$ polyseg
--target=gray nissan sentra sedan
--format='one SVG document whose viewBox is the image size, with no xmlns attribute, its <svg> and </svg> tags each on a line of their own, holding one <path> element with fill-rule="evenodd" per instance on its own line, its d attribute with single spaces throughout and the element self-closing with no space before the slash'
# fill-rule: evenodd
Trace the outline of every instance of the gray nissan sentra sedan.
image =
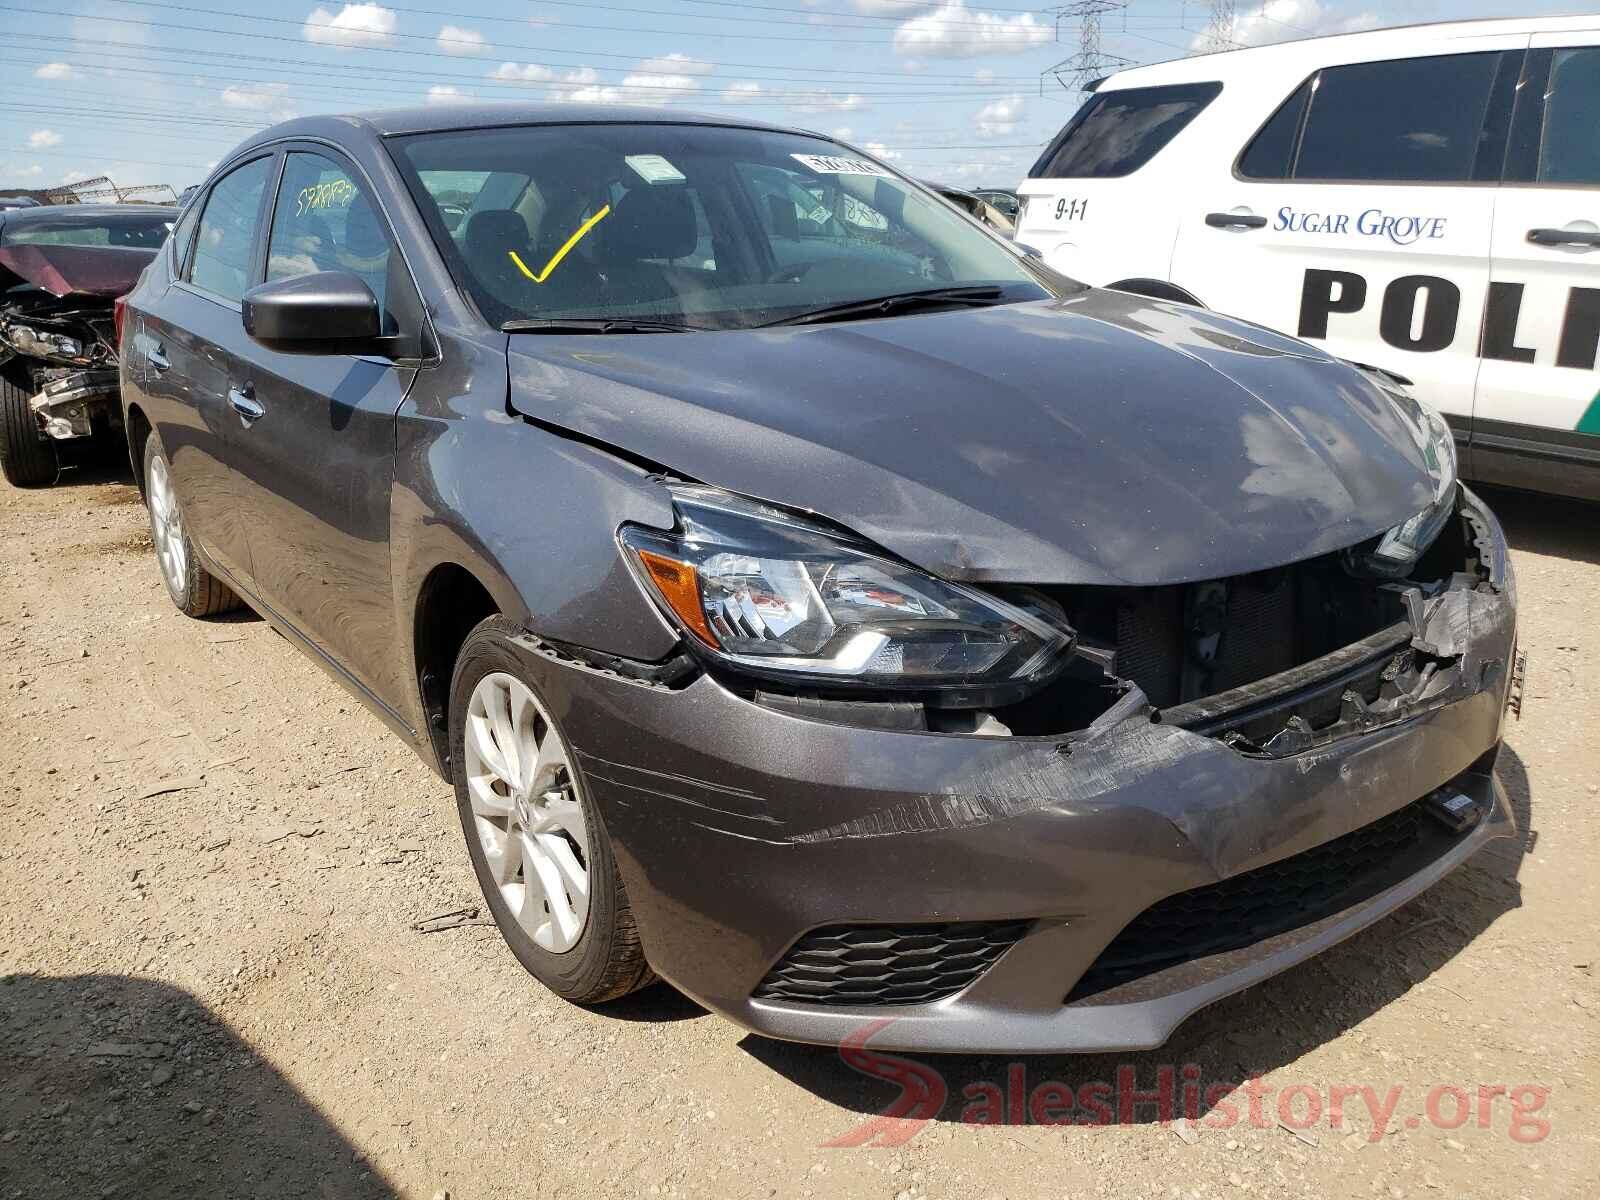
<svg viewBox="0 0 1600 1200">
<path fill-rule="evenodd" d="M 774 1037 L 833 1043 L 887 1017 L 872 1044 L 922 1050 L 1054 1051 L 1154 1047 L 1197 1008 L 1305 959 L 1400 906 L 1514 824 L 1493 766 L 1518 675 L 1513 580 L 1499 523 L 1457 479 L 1450 432 L 1393 378 L 1240 321 L 1146 297 L 1089 289 L 1052 274 L 892 168 L 819 134 L 639 109 L 514 106 L 298 119 L 255 136 L 214 170 L 128 302 L 121 365 L 127 428 L 166 589 L 194 617 L 247 603 L 344 684 L 454 785 L 468 850 L 493 919 L 526 969 L 568 1000 L 599 1003 L 660 976 L 741 1025 Z"/>
</svg>

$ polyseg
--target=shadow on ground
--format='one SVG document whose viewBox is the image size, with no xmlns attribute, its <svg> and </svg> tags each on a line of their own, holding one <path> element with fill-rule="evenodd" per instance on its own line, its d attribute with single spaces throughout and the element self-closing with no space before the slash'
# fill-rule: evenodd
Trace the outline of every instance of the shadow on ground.
<svg viewBox="0 0 1600 1200">
<path fill-rule="evenodd" d="M 295 1087 L 193 995 L 160 982 L 115 975 L 55 976 L 0 976 L 0 1194 L 9 1197 L 269 1197 L 378 1198 L 399 1194 Z"/>
<path fill-rule="evenodd" d="M 1504 913 L 1520 905 L 1519 867 L 1530 838 L 1532 814 L 1528 776 L 1514 750 L 1504 747 L 1497 767 L 1515 813 L 1520 836 L 1496 841 L 1417 899 L 1318 957 L 1195 1014 L 1177 1030 L 1166 1046 L 1151 1052 L 1098 1055 L 1013 1056 L 905 1055 L 941 1077 L 946 1098 L 936 1120 L 959 1123 L 965 1108 L 991 1084 L 1007 1093 L 1008 1079 L 1021 1069 L 1027 1091 L 1046 1081 L 1062 1081 L 1075 1091 L 1098 1080 L 1115 1086 L 1119 1069 L 1131 1068 L 1138 1089 L 1153 1090 L 1161 1067 L 1171 1067 L 1180 1083 L 1186 1063 L 1199 1066 L 1199 1095 L 1216 1085 L 1233 1092 L 1251 1078 L 1280 1069 L 1349 1030 L 1415 988 L 1443 988 L 1430 978 Z M 777 1042 L 751 1035 L 739 1042 L 744 1051 L 786 1079 L 850 1113 L 875 1117 L 900 1098 L 902 1089 L 851 1070 L 835 1049 Z M 1388 1084 L 1375 1067 L 1373 1077 L 1345 1080 L 1290 1080 L 1290 1084 L 1371 1083 L 1382 1095 Z M 1151 1123 L 1163 1117 L 1151 1101 L 1132 1111 L 1132 1123 Z M 843 1137 L 861 1124 L 844 1115 L 838 1133 Z M 921 1068 L 898 1074 L 922 1089 Z M 1472 999 L 1458 996 L 1455 1000 L 1468 1016 Z M 1243 1097 L 1228 1101 L 1243 1110 Z"/>
<path fill-rule="evenodd" d="M 1591 563 L 1600 563 L 1600 504 L 1542 494 L 1474 485 L 1501 521 L 1511 547 L 1517 550 Z"/>
</svg>

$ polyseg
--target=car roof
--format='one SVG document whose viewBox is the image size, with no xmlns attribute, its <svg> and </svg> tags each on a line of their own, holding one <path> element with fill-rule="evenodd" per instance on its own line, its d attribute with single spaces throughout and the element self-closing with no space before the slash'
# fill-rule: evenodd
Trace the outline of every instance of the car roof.
<svg viewBox="0 0 1600 1200">
<path fill-rule="evenodd" d="M 1265 45 L 1211 53 L 1128 68 L 1103 79 L 1097 91 L 1197 81 L 1226 80 L 1284 58 L 1328 65 L 1402 57 L 1428 50 L 1457 48 L 1462 52 L 1472 52 L 1476 40 L 1524 34 L 1600 30 L 1600 14 L 1570 16 L 1503 18 L 1418 24 L 1317 37 L 1294 38 Z"/>
<path fill-rule="evenodd" d="M 817 135 L 811 131 L 721 115 L 702 114 L 659 107 L 561 103 L 504 102 L 480 102 L 371 110 L 339 115 L 320 115 L 293 119 L 267 128 L 241 144 L 240 149 L 295 136 L 328 138 L 337 141 L 356 130 L 381 138 L 407 134 L 532 125 L 601 124 L 678 124 L 733 127 Z"/>
<path fill-rule="evenodd" d="M 55 204 L 4 210 L 4 221 L 7 226 L 23 226 L 35 223 L 59 223 L 64 218 L 78 219 L 87 224 L 113 216 L 149 216 L 157 219 L 171 221 L 176 219 L 180 210 L 175 206 L 143 204 Z"/>
</svg>

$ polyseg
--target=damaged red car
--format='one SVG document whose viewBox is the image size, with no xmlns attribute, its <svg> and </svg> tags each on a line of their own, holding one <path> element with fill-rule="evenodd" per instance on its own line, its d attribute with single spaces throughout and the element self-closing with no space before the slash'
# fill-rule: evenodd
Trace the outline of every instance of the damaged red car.
<svg viewBox="0 0 1600 1200">
<path fill-rule="evenodd" d="M 71 462 L 98 439 L 121 436 L 118 367 L 118 299 L 128 293 L 171 231 L 178 210 L 150 205 L 83 205 L 73 204 L 0 211 L 0 470 L 15 487 L 38 486 L 53 482 L 63 462 Z"/>
</svg>

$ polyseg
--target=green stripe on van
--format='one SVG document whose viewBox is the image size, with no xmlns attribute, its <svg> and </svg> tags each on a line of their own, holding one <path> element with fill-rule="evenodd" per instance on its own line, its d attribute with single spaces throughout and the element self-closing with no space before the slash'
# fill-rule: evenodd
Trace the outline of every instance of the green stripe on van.
<svg viewBox="0 0 1600 1200">
<path fill-rule="evenodd" d="M 1600 435 L 1600 394 L 1597 394 L 1576 426 L 1576 431 L 1593 435 Z"/>
</svg>

